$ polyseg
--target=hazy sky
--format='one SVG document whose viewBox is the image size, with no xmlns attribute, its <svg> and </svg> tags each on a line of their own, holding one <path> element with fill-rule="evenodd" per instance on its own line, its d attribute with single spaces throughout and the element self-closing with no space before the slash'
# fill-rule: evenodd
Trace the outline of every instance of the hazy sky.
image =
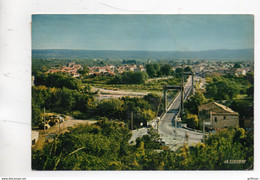
<svg viewBox="0 0 260 180">
<path fill-rule="evenodd" d="M 32 49 L 75 49 L 98 50 L 141 50 L 174 51 L 193 51 L 219 49 L 233 49 L 254 48 L 254 17 L 251 15 L 32 15 Z"/>
</svg>

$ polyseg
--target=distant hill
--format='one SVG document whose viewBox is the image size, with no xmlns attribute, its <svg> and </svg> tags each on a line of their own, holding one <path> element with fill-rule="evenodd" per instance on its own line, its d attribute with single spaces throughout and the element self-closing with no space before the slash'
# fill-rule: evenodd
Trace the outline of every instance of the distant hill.
<svg viewBox="0 0 260 180">
<path fill-rule="evenodd" d="M 32 50 L 32 57 L 35 58 L 110 58 L 133 59 L 169 59 L 167 58 L 174 59 L 211 59 L 218 60 L 216 59 L 223 60 L 253 60 L 254 56 L 254 49 L 238 49 L 234 50 L 222 49 L 218 50 L 196 51 L 131 51 L 109 50 L 80 50 L 58 49 L 50 49 L 40 50 L 34 49 L 36 50 Z"/>
</svg>

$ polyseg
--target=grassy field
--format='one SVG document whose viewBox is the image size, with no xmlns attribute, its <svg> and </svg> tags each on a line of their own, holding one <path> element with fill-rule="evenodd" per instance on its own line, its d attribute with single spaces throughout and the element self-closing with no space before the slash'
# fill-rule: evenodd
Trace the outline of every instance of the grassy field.
<svg viewBox="0 0 260 180">
<path fill-rule="evenodd" d="M 162 92 L 164 85 L 180 85 L 181 81 L 181 79 L 177 78 L 165 79 L 157 80 L 146 82 L 143 84 L 110 84 L 108 83 L 111 78 L 112 77 L 94 77 L 96 78 L 86 79 L 83 82 L 90 84 L 90 85 L 95 87 L 107 89 L 112 90 L 123 90 L 141 92 L 143 91 L 148 92 L 146 91 L 153 92 Z"/>
</svg>

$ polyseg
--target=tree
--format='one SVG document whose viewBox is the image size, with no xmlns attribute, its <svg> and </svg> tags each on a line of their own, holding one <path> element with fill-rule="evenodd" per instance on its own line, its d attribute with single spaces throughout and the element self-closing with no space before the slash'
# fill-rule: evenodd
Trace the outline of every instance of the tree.
<svg viewBox="0 0 260 180">
<path fill-rule="evenodd" d="M 154 119 L 156 114 L 155 113 L 155 112 L 150 109 L 146 110 L 147 109 L 140 109 L 139 113 L 138 114 L 138 119 L 140 123 L 142 122 L 145 127 L 147 126 L 147 122 Z"/>
<path fill-rule="evenodd" d="M 199 120 L 197 116 L 198 115 L 188 113 L 184 116 L 183 121 L 183 122 L 187 123 L 187 126 L 194 129 L 198 129 L 199 127 Z"/>
<path fill-rule="evenodd" d="M 37 127 L 42 125 L 43 123 L 42 114 L 41 110 L 37 104 L 33 101 L 32 102 L 32 127 Z"/>
<path fill-rule="evenodd" d="M 161 68 L 160 72 L 161 72 L 162 75 L 169 76 L 171 74 L 172 68 L 169 64 L 164 64 Z"/>
<path fill-rule="evenodd" d="M 239 63 L 235 63 L 234 66 L 234 68 L 241 68 L 241 64 Z"/>
<path fill-rule="evenodd" d="M 160 72 L 160 68 L 161 68 L 159 64 L 158 63 L 154 63 L 156 64 L 153 64 L 153 66 L 158 76 L 158 72 Z"/>
<path fill-rule="evenodd" d="M 144 100 L 149 101 L 147 102 L 151 105 L 151 109 L 159 114 L 156 115 L 160 115 L 162 113 L 163 109 L 162 102 L 163 104 L 162 99 L 162 97 L 157 94 L 151 93 L 148 94 L 144 96 Z"/>
<path fill-rule="evenodd" d="M 226 100 L 234 98 L 239 92 L 240 90 L 236 82 L 225 79 L 223 79 L 213 78 L 213 82 L 207 84 L 206 88 L 207 94 L 214 98 L 214 99 L 218 100 L 222 100 L 226 99 Z"/>
<path fill-rule="evenodd" d="M 123 72 L 122 74 L 115 77 L 108 83 L 112 84 L 143 84 L 148 78 L 148 76 L 146 72 Z"/>
<path fill-rule="evenodd" d="M 151 77 L 152 78 L 157 76 L 157 71 L 155 69 L 153 64 L 147 64 L 146 67 L 146 71 L 150 78 Z"/>
<path fill-rule="evenodd" d="M 60 88 L 67 87 L 65 88 L 80 90 L 82 85 L 81 81 L 67 74 L 57 73 L 50 74 L 40 73 L 35 76 L 35 84 L 36 86 L 40 85 L 44 85 L 48 87 L 55 87 Z"/>
<path fill-rule="evenodd" d="M 175 71 L 176 77 L 178 78 L 182 77 L 182 74 L 184 70 L 181 68 L 177 68 Z"/>
<path fill-rule="evenodd" d="M 197 114 L 198 116 L 198 107 L 203 104 L 206 103 L 206 99 L 204 95 L 201 91 L 196 91 L 195 95 L 190 97 L 185 103 L 184 107 L 191 113 L 193 114 Z"/>
<path fill-rule="evenodd" d="M 192 68 L 188 66 L 184 68 L 184 72 L 192 72 Z"/>
<path fill-rule="evenodd" d="M 239 113 L 240 117 L 253 117 L 254 115 L 254 106 L 253 101 L 249 100 L 233 100 L 230 106 L 231 109 Z"/>
<path fill-rule="evenodd" d="M 254 97 L 254 86 L 250 86 L 247 90 L 247 92 L 246 92 L 249 97 Z"/>
<path fill-rule="evenodd" d="M 79 69 L 77 72 L 79 73 L 83 76 L 87 75 L 89 73 L 89 69 L 88 66 L 84 65 L 83 68 L 84 69 Z"/>
<path fill-rule="evenodd" d="M 104 116 L 110 118 L 118 118 L 122 117 L 122 114 L 124 110 L 123 108 L 124 102 L 122 100 L 118 99 L 106 99 L 108 100 L 104 100 L 98 105 L 97 109 L 98 113 L 100 116 Z"/>
</svg>

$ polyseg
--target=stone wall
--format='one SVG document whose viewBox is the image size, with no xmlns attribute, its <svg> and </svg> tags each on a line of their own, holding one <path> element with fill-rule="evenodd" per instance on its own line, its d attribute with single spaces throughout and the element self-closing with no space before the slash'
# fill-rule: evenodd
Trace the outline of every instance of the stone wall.
<svg viewBox="0 0 260 180">
<path fill-rule="evenodd" d="M 217 129 L 219 129 L 231 127 L 239 127 L 239 115 L 235 115 L 219 114 L 213 114 L 212 117 L 212 128 Z"/>
</svg>

